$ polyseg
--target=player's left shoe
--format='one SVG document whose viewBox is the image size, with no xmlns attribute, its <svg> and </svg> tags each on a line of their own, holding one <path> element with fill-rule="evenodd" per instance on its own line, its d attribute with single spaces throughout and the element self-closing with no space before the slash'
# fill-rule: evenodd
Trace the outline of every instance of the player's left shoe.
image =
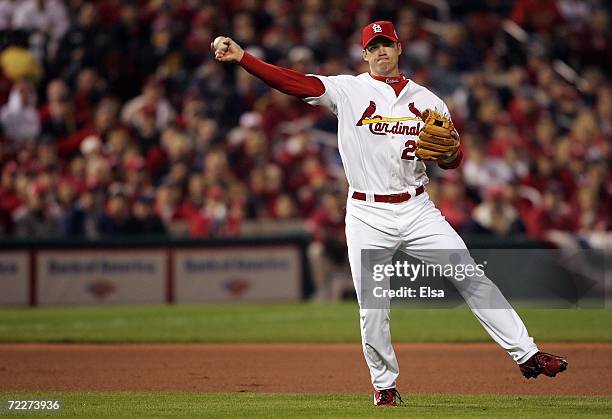
<svg viewBox="0 0 612 419">
<path fill-rule="evenodd" d="M 402 400 L 399 392 L 394 388 L 391 389 L 381 390 L 374 389 L 374 405 L 379 407 L 386 406 L 398 406 L 398 402 L 403 405 L 403 400 Z"/>
<path fill-rule="evenodd" d="M 535 378 L 541 374 L 551 377 L 555 377 L 557 374 L 566 370 L 568 363 L 563 357 L 543 352 L 536 352 L 529 360 L 524 363 L 519 365 L 520 370 L 525 378 Z"/>
</svg>

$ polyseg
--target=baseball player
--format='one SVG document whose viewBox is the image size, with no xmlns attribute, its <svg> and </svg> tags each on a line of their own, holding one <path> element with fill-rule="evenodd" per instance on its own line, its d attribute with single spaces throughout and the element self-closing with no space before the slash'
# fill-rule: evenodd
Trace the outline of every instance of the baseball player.
<svg viewBox="0 0 612 419">
<path fill-rule="evenodd" d="M 361 295 L 362 281 L 372 279 L 362 274 L 361 250 L 366 249 L 400 250 L 424 258 L 422 251 L 429 251 L 426 263 L 437 263 L 435 249 L 454 249 L 467 251 L 464 242 L 435 207 L 424 188 L 428 181 L 424 160 L 435 160 L 442 169 L 452 169 L 458 167 L 462 159 L 459 136 L 452 123 L 446 104 L 434 94 L 399 72 L 398 63 L 402 48 L 393 24 L 388 21 L 376 21 L 365 26 L 362 31 L 362 57 L 369 65 L 369 72 L 358 75 L 321 76 L 304 74 L 268 64 L 247 53 L 229 37 L 217 37 L 212 45 L 216 59 L 222 62 L 235 62 L 273 88 L 302 99 L 310 104 L 325 106 L 338 117 L 338 145 L 349 186 L 346 219 L 346 235 L 350 265 L 360 308 L 360 323 L 363 349 L 374 389 L 374 404 L 378 406 L 396 406 L 401 400 L 396 385 L 399 369 L 390 336 L 388 303 L 381 308 L 369 308 Z M 460 291 L 473 313 L 493 339 L 509 353 L 527 379 L 542 374 L 552 377 L 566 369 L 567 361 L 562 357 L 539 351 L 522 321 L 488 278 L 483 277 L 475 290 L 468 286 Z M 483 308 L 471 300 L 483 293 L 496 295 L 504 301 L 506 308 Z"/>
</svg>

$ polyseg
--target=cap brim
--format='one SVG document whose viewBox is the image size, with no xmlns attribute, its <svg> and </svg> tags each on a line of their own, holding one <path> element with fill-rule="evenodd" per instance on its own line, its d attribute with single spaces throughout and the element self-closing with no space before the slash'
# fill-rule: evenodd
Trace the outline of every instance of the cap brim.
<svg viewBox="0 0 612 419">
<path fill-rule="evenodd" d="M 397 43 L 399 40 L 387 35 L 383 34 L 376 34 L 369 39 L 367 41 L 363 46 L 365 48 L 373 41 L 378 38 L 385 38 Z"/>
</svg>

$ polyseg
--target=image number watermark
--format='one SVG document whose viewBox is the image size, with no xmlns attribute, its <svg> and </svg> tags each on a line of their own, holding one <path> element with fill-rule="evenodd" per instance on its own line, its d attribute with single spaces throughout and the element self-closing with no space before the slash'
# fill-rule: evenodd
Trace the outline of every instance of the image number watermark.
<svg viewBox="0 0 612 419">
<path fill-rule="evenodd" d="M 0 413 L 39 412 L 58 412 L 62 410 L 63 404 L 61 400 L 40 400 L 18 399 L 0 399 Z"/>
</svg>

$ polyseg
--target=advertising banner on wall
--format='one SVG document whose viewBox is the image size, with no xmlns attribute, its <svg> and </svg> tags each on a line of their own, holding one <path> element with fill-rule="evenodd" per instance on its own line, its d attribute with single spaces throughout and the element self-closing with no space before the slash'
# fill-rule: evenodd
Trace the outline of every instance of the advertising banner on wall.
<svg viewBox="0 0 612 419">
<path fill-rule="evenodd" d="M 167 264 L 166 252 L 162 250 L 123 250 L 87 250 L 39 251 L 37 257 L 37 300 L 39 305 L 80 304 L 117 304 L 140 303 L 165 303 Z"/>
<path fill-rule="evenodd" d="M 241 247 L 230 247 L 219 249 L 177 249 L 174 253 L 174 264 L 175 302 L 246 301 L 281 301 L 296 300 L 301 297 L 301 276 L 302 268 L 299 247 L 284 245 L 247 248 Z"/>
<path fill-rule="evenodd" d="M 10 251 L 8 252 L 0 252 L 0 305 L 27 305 L 29 302 L 29 255 L 27 251 Z"/>
</svg>

